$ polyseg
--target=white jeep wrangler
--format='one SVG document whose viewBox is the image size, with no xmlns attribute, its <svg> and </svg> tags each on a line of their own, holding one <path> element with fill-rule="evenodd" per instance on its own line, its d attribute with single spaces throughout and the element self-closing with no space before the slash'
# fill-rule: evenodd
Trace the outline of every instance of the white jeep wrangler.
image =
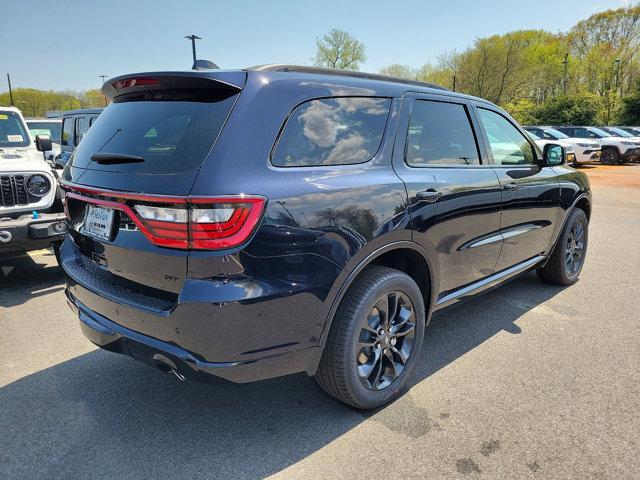
<svg viewBox="0 0 640 480">
<path fill-rule="evenodd" d="M 31 139 L 22 114 L 18 109 L 11 107 L 0 107 L 0 256 L 25 252 L 53 246 L 56 251 L 66 232 L 66 222 L 55 170 L 44 159 L 43 152 L 51 149 L 51 139 L 47 136 L 37 136 L 35 142 Z"/>
</svg>

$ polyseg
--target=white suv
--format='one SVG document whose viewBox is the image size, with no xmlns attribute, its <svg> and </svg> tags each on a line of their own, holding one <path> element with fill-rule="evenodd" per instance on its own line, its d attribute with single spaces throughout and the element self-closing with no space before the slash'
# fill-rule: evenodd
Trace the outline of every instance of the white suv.
<svg viewBox="0 0 640 480">
<path fill-rule="evenodd" d="M 563 126 L 555 128 L 569 136 L 599 142 L 602 150 L 601 161 L 604 164 L 613 164 L 624 163 L 637 160 L 640 156 L 640 142 L 614 136 L 596 127 L 588 126 Z"/>
<path fill-rule="evenodd" d="M 66 222 L 59 194 L 56 175 L 52 168 L 43 158 L 43 151 L 51 150 L 51 139 L 47 136 L 36 136 L 36 143 L 31 139 L 22 114 L 18 109 L 11 107 L 0 107 L 0 255 L 19 253 L 51 246 L 56 247 L 63 238 L 66 228 Z"/>
<path fill-rule="evenodd" d="M 550 126 L 528 126 L 524 127 L 529 133 L 543 140 L 552 141 L 560 141 L 573 147 L 574 158 L 573 162 L 574 166 L 581 164 L 600 160 L 601 156 L 601 144 L 594 139 L 576 138 L 570 136 Z"/>
</svg>

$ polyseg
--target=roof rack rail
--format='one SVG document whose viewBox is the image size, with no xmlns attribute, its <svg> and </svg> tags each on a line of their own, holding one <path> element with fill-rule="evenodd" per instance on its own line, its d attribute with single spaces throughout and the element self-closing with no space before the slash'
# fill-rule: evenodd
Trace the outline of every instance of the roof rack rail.
<svg viewBox="0 0 640 480">
<path fill-rule="evenodd" d="M 267 64 L 249 67 L 243 69 L 249 71 L 259 71 L 291 72 L 317 74 L 338 76 L 390 82 L 430 88 L 448 91 L 448 89 L 434 83 L 424 82 L 385 75 L 347 70 L 342 70 L 318 67 L 314 67 L 286 64 Z"/>
</svg>

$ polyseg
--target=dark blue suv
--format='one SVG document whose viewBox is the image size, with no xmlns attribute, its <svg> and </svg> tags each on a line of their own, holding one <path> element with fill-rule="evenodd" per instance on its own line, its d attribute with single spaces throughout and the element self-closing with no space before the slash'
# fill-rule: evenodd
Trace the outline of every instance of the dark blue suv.
<svg viewBox="0 0 640 480">
<path fill-rule="evenodd" d="M 418 358 L 427 324 L 433 312 L 536 268 L 542 280 L 566 286 L 577 281 L 586 251 L 591 199 L 587 177 L 565 165 L 564 147 L 548 143 L 542 152 L 509 115 L 491 103 L 426 84 L 373 75 L 284 65 L 271 65 L 232 71 L 215 70 L 132 74 L 108 80 L 101 91 L 112 100 L 78 146 L 62 174 L 69 231 L 61 250 L 69 305 L 78 314 L 83 333 L 95 344 L 189 379 L 220 377 L 241 383 L 301 372 L 314 375 L 322 388 L 337 399 L 360 408 L 374 408 L 392 399 L 404 388 Z"/>
</svg>

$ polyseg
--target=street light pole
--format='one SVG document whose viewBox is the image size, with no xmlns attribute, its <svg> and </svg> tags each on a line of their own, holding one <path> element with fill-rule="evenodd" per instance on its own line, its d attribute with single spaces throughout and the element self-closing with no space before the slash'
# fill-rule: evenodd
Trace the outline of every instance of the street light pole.
<svg viewBox="0 0 640 480">
<path fill-rule="evenodd" d="M 569 54 L 568 51 L 565 55 L 564 60 L 562 63 L 564 64 L 563 83 L 563 91 L 565 95 L 567 92 L 567 84 L 568 78 L 567 80 L 568 62 L 568 58 Z"/>
<path fill-rule="evenodd" d="M 185 36 L 186 39 L 191 40 L 192 45 L 192 49 L 193 61 L 195 63 L 197 57 L 196 56 L 196 50 L 195 41 L 200 39 L 202 38 L 196 35 L 192 34 L 190 35 Z"/>
<path fill-rule="evenodd" d="M 103 82 L 103 85 L 106 80 L 107 76 L 103 74 L 102 75 L 98 75 L 98 77 L 102 79 L 102 84 Z M 107 105 L 107 99 L 105 95 L 104 98 L 105 108 Z"/>
<path fill-rule="evenodd" d="M 7 78 L 9 91 L 10 99 L 11 106 L 14 106 L 14 103 L 12 91 L 12 87 L 9 73 L 7 73 Z"/>
<path fill-rule="evenodd" d="M 616 90 L 620 88 L 620 96 L 622 96 L 622 90 L 621 88 L 619 75 L 620 71 L 620 66 L 621 60 L 619 59 L 615 59 L 614 62 L 616 66 L 615 69 L 615 76 Z"/>
</svg>

